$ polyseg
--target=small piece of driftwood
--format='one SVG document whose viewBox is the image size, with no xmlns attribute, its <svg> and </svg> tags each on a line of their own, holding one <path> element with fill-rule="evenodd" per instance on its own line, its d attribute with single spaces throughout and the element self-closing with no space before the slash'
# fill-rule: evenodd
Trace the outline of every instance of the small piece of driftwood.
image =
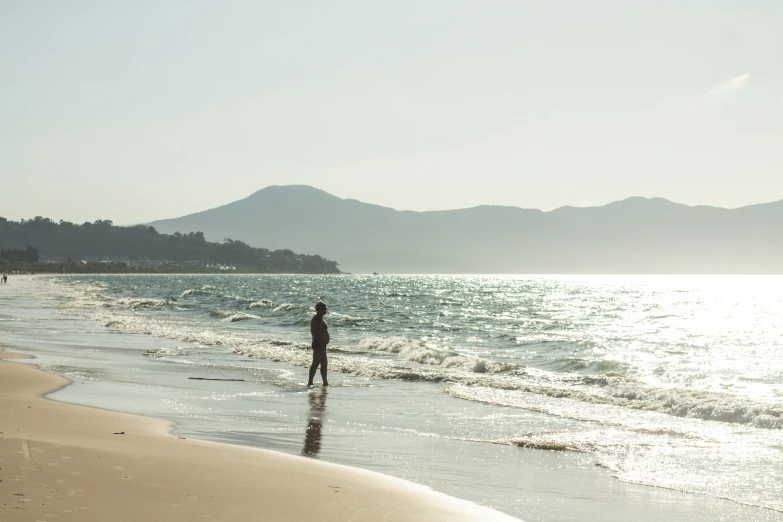
<svg viewBox="0 0 783 522">
<path fill-rule="evenodd" d="M 244 379 L 233 379 L 213 378 L 193 377 L 189 377 L 189 379 L 194 380 L 201 380 L 222 381 L 237 381 L 244 382 Z"/>
</svg>

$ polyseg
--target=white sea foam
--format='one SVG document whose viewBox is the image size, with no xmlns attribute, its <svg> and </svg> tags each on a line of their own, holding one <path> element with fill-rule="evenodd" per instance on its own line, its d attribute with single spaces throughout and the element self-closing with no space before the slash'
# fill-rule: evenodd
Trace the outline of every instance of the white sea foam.
<svg viewBox="0 0 783 522">
<path fill-rule="evenodd" d="M 175 348 L 164 348 L 154 349 L 146 351 L 143 355 L 149 357 L 156 358 L 173 357 L 185 355 L 185 350 L 179 346 Z"/>
<path fill-rule="evenodd" d="M 125 298 L 117 300 L 117 304 L 127 306 L 132 310 L 139 310 L 161 308 L 170 304 L 170 301 L 161 299 L 149 298 Z"/>
<path fill-rule="evenodd" d="M 267 307 L 272 307 L 277 305 L 273 301 L 266 299 L 262 299 L 260 300 L 254 301 L 248 304 L 248 309 Z"/>
<path fill-rule="evenodd" d="M 274 312 L 289 311 L 299 310 L 300 311 L 310 311 L 311 309 L 310 307 L 288 303 L 282 303 L 273 309 Z"/>
<path fill-rule="evenodd" d="M 371 352 L 383 352 L 396 355 L 405 360 L 425 365 L 476 373 L 500 373 L 523 368 L 522 365 L 493 363 L 480 358 L 462 355 L 454 351 L 440 350 L 427 346 L 425 342 L 398 337 L 373 337 L 361 341 L 358 345 L 359 350 Z"/>
<path fill-rule="evenodd" d="M 206 285 L 202 287 L 197 289 L 188 289 L 181 293 L 180 296 L 182 298 L 190 296 L 210 295 L 215 296 L 223 296 L 224 294 L 217 288 L 211 285 Z"/>
<path fill-rule="evenodd" d="M 259 317 L 254 315 L 241 312 L 234 312 L 227 315 L 224 319 L 224 321 L 231 322 L 236 322 L 250 320 L 260 319 Z"/>
</svg>

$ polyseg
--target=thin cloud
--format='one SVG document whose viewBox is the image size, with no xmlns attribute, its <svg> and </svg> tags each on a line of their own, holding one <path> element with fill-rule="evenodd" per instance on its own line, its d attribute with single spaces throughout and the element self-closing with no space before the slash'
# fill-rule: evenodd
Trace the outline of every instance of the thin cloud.
<svg viewBox="0 0 783 522">
<path fill-rule="evenodd" d="M 706 99 L 713 101 L 720 101 L 726 98 L 732 93 L 741 89 L 747 82 L 750 77 L 750 73 L 747 73 L 742 75 L 734 77 L 726 81 L 721 82 L 712 87 L 706 94 Z"/>
</svg>

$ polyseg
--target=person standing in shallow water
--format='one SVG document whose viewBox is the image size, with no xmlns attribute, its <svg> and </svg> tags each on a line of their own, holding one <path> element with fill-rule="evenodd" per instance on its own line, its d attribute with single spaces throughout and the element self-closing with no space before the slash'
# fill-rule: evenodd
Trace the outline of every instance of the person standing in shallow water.
<svg viewBox="0 0 783 522">
<path fill-rule="evenodd" d="M 327 324 L 324 317 L 328 310 L 326 304 L 321 301 L 315 304 L 316 315 L 312 318 L 310 327 L 312 338 L 312 345 L 313 357 L 311 366 L 309 370 L 309 375 L 308 386 L 312 386 L 316 370 L 320 366 L 320 371 L 324 386 L 328 386 L 327 373 L 327 360 L 326 347 L 330 340 Z"/>
</svg>

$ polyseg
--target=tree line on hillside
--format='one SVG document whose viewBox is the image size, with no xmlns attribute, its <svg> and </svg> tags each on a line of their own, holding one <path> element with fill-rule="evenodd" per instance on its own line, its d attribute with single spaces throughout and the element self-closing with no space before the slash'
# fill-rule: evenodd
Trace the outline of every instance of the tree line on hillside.
<svg viewBox="0 0 783 522">
<path fill-rule="evenodd" d="M 39 258 L 38 250 L 29 245 L 24 249 L 20 248 L 16 249 L 0 249 L 0 259 L 11 262 L 17 262 L 34 263 L 38 262 Z"/>
<path fill-rule="evenodd" d="M 29 220 L 13 221 L 0 217 L 0 249 L 17 252 L 14 256 L 0 256 L 0 263 L 34 263 L 40 259 L 44 261 L 63 262 L 100 257 L 125 258 L 132 261 L 147 260 L 157 260 L 178 263 L 189 261 L 198 261 L 236 266 L 240 271 L 267 273 L 340 273 L 337 262 L 328 260 L 318 255 L 304 255 L 295 253 L 290 250 L 270 250 L 262 248 L 255 248 L 243 242 L 225 239 L 223 243 L 207 242 L 201 232 L 161 234 L 154 227 L 143 225 L 124 227 L 114 226 L 110 220 L 100 220 L 79 225 L 65 221 L 56 222 L 39 216 Z M 34 252 L 35 260 L 30 257 Z"/>
</svg>

